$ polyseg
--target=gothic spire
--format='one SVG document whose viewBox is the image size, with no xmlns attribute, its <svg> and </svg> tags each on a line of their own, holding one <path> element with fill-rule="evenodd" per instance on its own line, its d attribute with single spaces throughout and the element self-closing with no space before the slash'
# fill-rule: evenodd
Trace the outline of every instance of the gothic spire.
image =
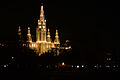
<svg viewBox="0 0 120 80">
<path fill-rule="evenodd" d="M 60 42 L 58 34 L 58 30 L 56 28 L 56 33 L 55 37 L 54 44 L 60 44 Z"/>
<path fill-rule="evenodd" d="M 43 3 L 41 6 L 40 15 L 40 19 L 38 20 L 38 24 L 41 25 L 45 25 L 46 22 L 44 14 Z"/>
<path fill-rule="evenodd" d="M 22 39 L 21 27 L 19 25 L 18 30 L 18 41 L 20 42 Z"/>
<path fill-rule="evenodd" d="M 28 27 L 27 39 L 27 42 L 32 42 L 31 34 L 30 31 L 30 27 Z"/>
<path fill-rule="evenodd" d="M 19 25 L 18 30 L 18 35 L 21 36 L 21 27 Z"/>
<path fill-rule="evenodd" d="M 50 31 L 48 28 L 47 37 L 47 42 L 50 42 L 51 44 L 51 40 Z"/>
</svg>

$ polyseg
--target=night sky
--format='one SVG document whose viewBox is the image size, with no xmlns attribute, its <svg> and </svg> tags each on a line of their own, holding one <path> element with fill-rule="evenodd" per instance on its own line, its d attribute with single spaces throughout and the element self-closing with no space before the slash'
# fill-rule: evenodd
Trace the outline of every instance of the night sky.
<svg viewBox="0 0 120 80">
<path fill-rule="evenodd" d="M 9 0 L 4 0 L 0 2 L 0 40 L 5 40 L 14 41 L 17 33 L 17 27 L 20 25 L 24 31 L 21 32 L 26 33 L 27 26 L 31 26 L 32 34 L 35 35 L 35 30 L 39 17 L 41 2 L 43 2 L 45 14 L 45 18 L 47 19 L 47 27 L 49 27 L 51 31 L 51 35 L 54 40 L 54 35 L 56 27 L 59 31 L 59 35 L 61 40 L 64 41 L 67 39 L 71 41 L 73 49 L 73 50 L 77 52 L 75 54 L 79 55 L 87 53 L 90 55 L 99 55 L 104 53 L 105 52 L 110 52 L 115 54 L 118 55 L 120 47 L 119 48 L 120 42 L 120 28 L 119 30 L 120 24 L 120 14 L 119 9 L 120 11 L 120 6 L 118 2 L 105 2 L 103 1 L 99 2 L 91 0 L 75 0 L 69 1 L 71 0 L 66 1 L 58 0 L 52 1 L 54 0 L 46 0 L 42 1 L 38 0 L 31 0 L 33 1 L 27 0 L 29 1 L 23 0 L 15 0 L 17 1 Z"/>
</svg>

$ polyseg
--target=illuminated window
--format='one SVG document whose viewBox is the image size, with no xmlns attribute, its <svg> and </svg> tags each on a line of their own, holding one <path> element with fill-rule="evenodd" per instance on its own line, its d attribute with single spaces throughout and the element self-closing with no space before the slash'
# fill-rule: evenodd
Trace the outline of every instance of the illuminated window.
<svg viewBox="0 0 120 80">
<path fill-rule="evenodd" d="M 45 26 L 42 27 L 45 28 Z"/>
<path fill-rule="evenodd" d="M 35 47 L 35 44 L 32 44 L 32 47 Z"/>
<path fill-rule="evenodd" d="M 38 27 L 41 28 L 41 26 Z"/>
</svg>

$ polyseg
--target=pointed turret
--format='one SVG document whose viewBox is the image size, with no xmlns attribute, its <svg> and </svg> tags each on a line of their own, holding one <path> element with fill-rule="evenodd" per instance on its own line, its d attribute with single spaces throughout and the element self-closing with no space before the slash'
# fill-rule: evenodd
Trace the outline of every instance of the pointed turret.
<svg viewBox="0 0 120 80">
<path fill-rule="evenodd" d="M 59 52 L 60 48 L 59 50 L 60 46 L 60 42 L 58 34 L 58 30 L 56 30 L 56 34 L 55 38 L 54 43 L 56 50 L 56 56 L 60 55 L 59 54 Z"/>
<path fill-rule="evenodd" d="M 51 44 L 52 46 L 51 41 L 50 30 L 48 28 L 47 37 L 47 49 L 50 50 L 51 48 Z"/>
<path fill-rule="evenodd" d="M 46 42 L 46 22 L 44 14 L 43 5 L 41 7 L 40 15 L 40 19 L 38 21 L 38 27 L 36 29 L 36 38 L 37 42 L 43 41 Z"/>
<path fill-rule="evenodd" d="M 54 42 L 54 44 L 58 44 L 56 45 L 60 44 L 60 42 L 58 34 L 58 30 L 56 30 L 56 34 Z"/>
<path fill-rule="evenodd" d="M 38 25 L 40 25 L 45 26 L 46 24 L 46 22 L 44 14 L 43 5 L 41 5 L 40 15 L 40 19 L 38 21 Z"/>
<path fill-rule="evenodd" d="M 30 31 L 30 27 L 28 27 L 27 39 L 27 42 L 32 42 L 31 34 Z"/>
<path fill-rule="evenodd" d="M 40 44 L 38 48 L 40 49 L 38 49 L 41 55 L 43 53 L 46 52 L 47 48 L 46 43 L 47 45 L 47 37 L 46 30 L 47 32 L 46 27 L 46 22 L 43 8 L 43 5 L 41 5 L 40 18 L 38 21 L 38 25 L 36 29 L 36 39 L 37 43 L 39 43 Z"/>
<path fill-rule="evenodd" d="M 47 42 L 51 43 L 51 41 L 50 30 L 48 28 L 47 37 Z"/>
<path fill-rule="evenodd" d="M 21 28 L 19 25 L 18 30 L 18 41 L 21 42 L 22 41 L 22 37 Z"/>
</svg>

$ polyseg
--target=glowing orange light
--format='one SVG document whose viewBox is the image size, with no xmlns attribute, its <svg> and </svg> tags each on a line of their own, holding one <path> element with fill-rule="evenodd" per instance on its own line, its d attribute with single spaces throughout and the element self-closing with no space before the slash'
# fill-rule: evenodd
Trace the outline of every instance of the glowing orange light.
<svg viewBox="0 0 120 80">
<path fill-rule="evenodd" d="M 35 44 L 32 44 L 32 47 L 35 47 Z"/>
<path fill-rule="evenodd" d="M 63 67 L 65 65 L 63 61 L 62 64 Z"/>
</svg>

